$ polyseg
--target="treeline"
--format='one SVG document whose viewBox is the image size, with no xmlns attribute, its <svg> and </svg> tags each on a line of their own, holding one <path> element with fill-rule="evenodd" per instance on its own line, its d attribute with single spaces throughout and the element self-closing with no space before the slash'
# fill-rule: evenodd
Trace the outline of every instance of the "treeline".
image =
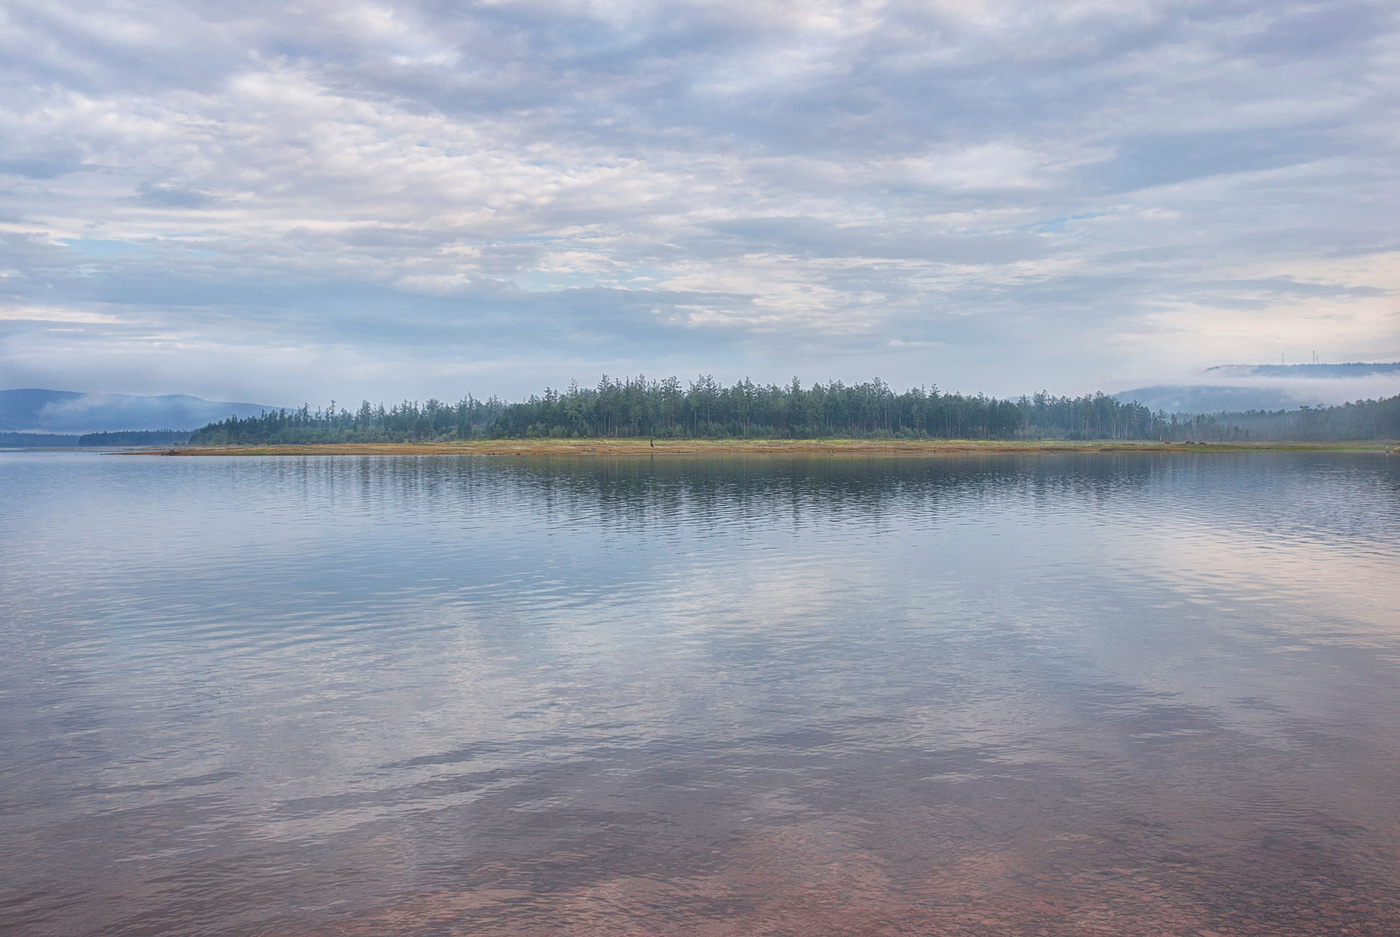
<svg viewBox="0 0 1400 937">
<path fill-rule="evenodd" d="M 166 446 L 186 444 L 192 435 L 191 431 L 167 430 L 146 431 L 115 431 L 84 434 L 78 438 L 77 444 L 81 447 L 121 447 L 144 446 Z"/>
<path fill-rule="evenodd" d="M 0 432 L 0 447 L 31 448 L 116 447 L 183 445 L 192 437 L 192 431 L 166 430 L 134 430 L 130 431 L 106 431 L 79 435 L 7 432 Z"/>
<path fill-rule="evenodd" d="M 79 436 L 73 435 L 18 432 L 8 432 L 0 432 L 0 448 L 63 448 L 72 447 L 78 444 Z"/>
<path fill-rule="evenodd" d="M 1255 438 L 1306 441 L 1377 440 L 1400 440 L 1400 395 L 1388 398 L 1358 401 L 1330 407 L 1302 407 L 1296 410 L 1270 411 L 1250 411 L 1220 415 L 1216 421 L 1227 421 L 1233 427 Z"/>
<path fill-rule="evenodd" d="M 600 381 L 596 388 L 551 390 L 505 409 L 491 429 L 492 435 L 504 437 L 807 438 L 834 437 L 903 436 L 958 438 L 999 438 L 1013 435 L 1022 427 L 1022 413 L 1015 403 L 987 397 L 940 393 L 916 388 L 897 395 L 881 380 L 849 385 L 836 381 L 804 388 L 796 379 L 789 385 L 758 385 L 745 379 L 727 388 L 707 375 L 683 387 L 676 377 L 653 382 L 643 378 Z"/>
<path fill-rule="evenodd" d="M 508 405 L 495 397 L 483 402 L 469 395 L 457 404 L 447 404 L 432 398 L 423 404 L 409 400 L 386 408 L 382 403 L 375 406 L 366 401 L 354 412 L 337 407 L 333 400 L 327 408 L 313 410 L 307 405 L 295 410 L 264 411 L 259 416 L 242 418 L 233 416 L 195 431 L 188 442 L 193 445 L 307 444 L 353 442 L 409 442 L 485 438 Z"/>
<path fill-rule="evenodd" d="M 1400 437 L 1400 397 L 1324 409 L 1179 418 L 1100 393 L 1075 397 L 1038 394 L 1013 400 L 916 388 L 897 393 L 879 379 L 861 383 L 759 385 L 747 380 L 726 387 L 707 375 L 683 385 L 679 379 L 605 378 L 596 387 L 546 391 L 517 403 L 467 397 L 456 404 L 406 401 L 388 408 L 363 402 L 356 412 L 335 406 L 272 411 L 250 418 L 232 417 L 197 430 L 189 441 L 197 445 L 227 445 L 458 440 L 492 438 L 936 438 L 1007 439 L 1016 438 L 1229 441 L 1278 438 L 1365 439 Z"/>
</svg>

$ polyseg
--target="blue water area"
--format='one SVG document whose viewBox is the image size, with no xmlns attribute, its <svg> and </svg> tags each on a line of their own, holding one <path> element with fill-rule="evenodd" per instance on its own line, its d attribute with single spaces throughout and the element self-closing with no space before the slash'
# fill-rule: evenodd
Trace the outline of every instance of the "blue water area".
<svg viewBox="0 0 1400 937">
<path fill-rule="evenodd" d="M 29 452 L 0 454 L 0 931 L 41 935 L 468 934 L 1397 934 L 1400 926 L 1400 458 L 1379 453 L 1172 453 L 935 457 L 171 457 Z"/>
</svg>

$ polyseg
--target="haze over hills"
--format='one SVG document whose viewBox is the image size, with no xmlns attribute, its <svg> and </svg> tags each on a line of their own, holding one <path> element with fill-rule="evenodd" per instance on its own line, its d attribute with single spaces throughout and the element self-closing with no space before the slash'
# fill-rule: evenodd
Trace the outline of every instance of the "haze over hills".
<svg viewBox="0 0 1400 937">
<path fill-rule="evenodd" d="M 0 432 L 62 434 L 77 434 L 139 430 L 191 430 L 230 416 L 251 417 L 274 406 L 239 402 L 210 401 L 187 395 L 144 396 L 26 388 L 0 391 Z"/>
<path fill-rule="evenodd" d="M 1276 388 L 1200 385 L 1157 385 L 1120 392 L 1112 396 L 1124 403 L 1138 402 L 1154 412 L 1161 411 L 1178 414 L 1186 414 L 1295 409 L 1300 405 L 1292 394 Z"/>
<path fill-rule="evenodd" d="M 1400 393 L 1400 362 L 1364 363 L 1334 363 L 1249 365 L 1227 365 L 1208 368 L 1202 373 L 1208 383 L 1155 385 L 1126 390 L 1112 395 L 1123 402 L 1139 402 L 1153 411 L 1183 414 L 1205 414 L 1226 412 L 1291 410 L 1304 406 L 1333 406 L 1356 400 L 1385 398 Z"/>
</svg>

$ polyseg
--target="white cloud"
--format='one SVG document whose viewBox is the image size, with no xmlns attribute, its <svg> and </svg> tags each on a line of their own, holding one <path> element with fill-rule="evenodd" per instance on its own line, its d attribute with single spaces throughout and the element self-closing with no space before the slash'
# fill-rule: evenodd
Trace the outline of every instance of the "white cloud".
<svg viewBox="0 0 1400 937">
<path fill-rule="evenodd" d="M 114 315 L 84 310 L 30 306 L 0 306 L 0 321 L 13 322 L 48 323 L 105 324 L 114 324 L 119 321 Z"/>
</svg>

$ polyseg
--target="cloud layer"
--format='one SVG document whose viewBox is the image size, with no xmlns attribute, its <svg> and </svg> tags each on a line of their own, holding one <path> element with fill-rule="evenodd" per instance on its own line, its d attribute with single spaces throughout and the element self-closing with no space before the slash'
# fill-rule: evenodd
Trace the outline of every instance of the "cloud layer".
<svg viewBox="0 0 1400 937">
<path fill-rule="evenodd" d="M 5 3 L 0 31 L 0 384 L 244 398 L 516 394 L 605 372 L 696 373 L 767 380 L 870 377 L 1002 393 L 1137 386 L 1227 362 L 1400 357 L 1400 235 L 1396 222 L 1400 17 L 1392 3 L 1184 2 L 683 3 L 556 2 L 414 3 Z"/>
</svg>

